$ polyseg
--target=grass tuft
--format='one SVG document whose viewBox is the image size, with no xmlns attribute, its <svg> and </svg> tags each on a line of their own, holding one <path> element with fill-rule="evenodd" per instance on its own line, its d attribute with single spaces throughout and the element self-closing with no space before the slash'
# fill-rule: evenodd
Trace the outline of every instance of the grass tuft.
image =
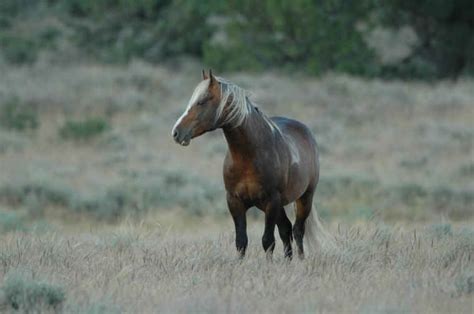
<svg viewBox="0 0 474 314">
<path fill-rule="evenodd" d="M 461 274 L 456 278 L 455 282 L 455 286 L 458 293 L 463 294 L 470 294 L 474 293 L 474 272 L 469 272 L 471 273 L 465 273 Z"/>
</svg>

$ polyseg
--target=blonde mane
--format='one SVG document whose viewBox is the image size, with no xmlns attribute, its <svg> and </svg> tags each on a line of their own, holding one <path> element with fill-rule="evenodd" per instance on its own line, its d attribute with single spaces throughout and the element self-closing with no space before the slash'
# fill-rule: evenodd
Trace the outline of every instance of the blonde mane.
<svg viewBox="0 0 474 314">
<path fill-rule="evenodd" d="M 231 103 L 227 104 L 229 109 L 223 121 L 220 122 L 221 125 L 227 125 L 231 127 L 237 127 L 241 125 L 252 110 L 251 104 L 248 100 L 249 93 L 244 89 L 229 81 L 225 79 L 220 77 L 215 77 L 220 84 L 221 94 L 221 100 L 218 109 L 217 108 L 216 120 L 219 120 L 222 116 L 225 107 L 231 96 Z"/>
</svg>

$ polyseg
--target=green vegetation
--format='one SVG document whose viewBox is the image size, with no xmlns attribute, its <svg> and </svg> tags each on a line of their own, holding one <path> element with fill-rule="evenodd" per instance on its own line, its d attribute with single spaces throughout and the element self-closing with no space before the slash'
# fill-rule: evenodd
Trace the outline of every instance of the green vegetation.
<svg viewBox="0 0 474 314">
<path fill-rule="evenodd" d="M 162 208 L 173 208 L 178 207 L 186 210 L 187 214 L 191 216 L 205 216 L 220 217 L 228 214 L 224 206 L 224 198 L 225 194 L 222 187 L 200 177 L 188 175 L 182 172 L 172 171 L 163 171 L 152 176 L 141 176 L 129 178 L 122 183 L 86 195 L 79 193 L 59 182 L 49 179 L 26 181 L 5 184 L 0 187 L 0 202 L 16 207 L 29 207 L 28 216 L 35 218 L 42 218 L 42 207 L 53 206 L 63 208 L 77 214 L 85 214 L 96 219 L 112 222 L 128 217 L 135 219 L 141 219 L 153 209 L 158 207 Z"/>
<path fill-rule="evenodd" d="M 434 1 L 424 0 L 415 2 L 408 0 L 390 0 L 384 2 L 384 7 L 378 10 L 380 22 L 392 26 L 409 25 L 413 27 L 418 37 L 418 43 L 412 53 L 398 63 L 386 69 L 387 74 L 406 78 L 419 77 L 440 77 L 444 76 L 455 77 L 461 74 L 474 74 L 474 56 L 472 52 L 474 48 L 474 6 L 473 2 L 468 0 Z"/>
<path fill-rule="evenodd" d="M 224 33 L 227 40 L 216 38 L 206 43 L 204 53 L 204 60 L 216 68 L 222 68 L 232 70 L 251 69 L 255 70 L 268 69 L 276 66 L 283 69 L 302 70 L 310 74 L 320 74 L 330 70 L 358 74 L 373 74 L 373 55 L 364 42 L 362 33 L 358 31 L 356 26 L 357 22 L 365 19 L 369 13 L 369 1 L 358 1 L 354 2 L 340 1 L 321 1 L 317 2 L 305 0 L 291 1 L 276 1 L 272 0 L 258 1 L 231 1 L 229 6 L 225 12 L 228 19 L 224 24 L 222 37 Z"/>
<path fill-rule="evenodd" d="M 42 180 L 33 180 L 26 182 L 11 182 L 1 187 L 0 188 L 0 200 L 6 203 L 13 205 L 27 204 L 30 198 L 34 198 L 36 203 L 39 203 L 64 206 L 68 204 L 73 195 L 70 189 L 65 188 L 63 184 L 53 182 L 50 180 L 40 179 Z"/>
<path fill-rule="evenodd" d="M 141 219 L 156 208 L 164 209 L 177 208 L 184 209 L 189 216 L 210 217 L 218 218 L 227 216 L 225 205 L 225 193 L 222 186 L 216 182 L 178 170 L 164 170 L 152 175 L 134 174 L 126 177 L 123 182 L 86 194 L 78 192 L 64 184 L 51 178 L 36 180 L 5 183 L 0 187 L 0 202 L 16 208 L 27 207 L 28 216 L 34 218 L 43 218 L 43 207 L 53 206 L 65 209 L 65 213 L 85 214 L 99 220 L 115 222 L 125 218 Z M 385 221 L 409 220 L 424 221 L 439 213 L 453 220 L 460 220 L 472 218 L 473 195 L 468 191 L 458 191 L 447 188 L 434 188 L 430 189 L 414 184 L 387 186 L 375 181 L 352 177 L 323 177 L 317 190 L 316 205 L 321 216 L 326 219 L 342 219 L 348 221 L 379 219 Z M 449 233 L 449 230 L 445 231 L 445 225 L 439 225 L 432 231 L 437 234 Z"/>
<path fill-rule="evenodd" d="M 320 210 L 323 217 L 330 217 L 336 215 L 351 220 L 361 219 L 365 220 L 377 217 L 386 220 L 408 219 L 423 220 L 435 213 L 441 213 L 452 219 L 463 219 L 472 216 L 472 207 L 474 203 L 474 197 L 470 191 L 461 191 L 450 188 L 426 188 L 416 184 L 382 185 L 379 181 L 353 177 L 322 177 L 317 191 L 317 202 L 322 204 Z M 377 207 L 370 207 L 371 204 L 377 204 Z M 346 198 L 348 202 L 341 201 Z M 432 210 L 427 211 L 428 207 Z"/>
<path fill-rule="evenodd" d="M 79 140 L 83 141 L 88 140 L 97 136 L 103 133 L 110 128 L 108 123 L 105 119 L 101 118 L 89 118 L 82 120 L 67 120 L 59 130 L 60 137 L 64 139 Z"/>
<path fill-rule="evenodd" d="M 7 62 L 18 64 L 33 63 L 43 51 L 52 51 L 67 42 L 76 49 L 55 51 L 56 55 L 77 50 L 86 58 L 109 63 L 123 63 L 138 58 L 153 62 L 161 62 L 181 56 L 192 56 L 200 59 L 204 63 L 222 70 L 260 70 L 277 68 L 281 70 L 304 72 L 313 76 L 332 71 L 371 76 L 416 78 L 434 78 L 472 74 L 474 70 L 472 27 L 473 9 L 471 1 L 462 0 L 413 3 L 406 0 L 393 0 L 382 2 L 367 0 L 350 2 L 342 0 L 324 0 L 316 2 L 309 0 L 284 1 L 276 0 L 254 1 L 250 0 L 221 2 L 216 0 L 200 1 L 168 0 L 164 1 L 150 0 L 129 1 L 91 0 L 44 0 L 22 1 L 4 0 L 0 9 L 0 53 Z M 417 41 L 412 44 L 404 57 L 388 64 L 379 61 L 375 50 L 368 44 L 367 39 L 375 28 L 388 28 L 396 31 L 401 27 L 410 27 L 416 33 Z M 38 15 L 50 17 L 57 23 L 39 23 L 39 27 L 34 27 Z M 17 24 L 22 23 L 30 18 L 33 22 L 20 28 Z"/>
<path fill-rule="evenodd" d="M 19 131 L 32 130 L 37 129 L 39 125 L 39 119 L 37 113 L 32 106 L 22 103 L 16 98 L 12 98 L 3 103 L 0 104 L 0 127 L 7 129 Z"/>
<path fill-rule="evenodd" d="M 14 231 L 20 231 L 25 230 L 25 227 L 24 222 L 20 216 L 16 213 L 14 212 L 10 212 L 0 211 L 0 234 L 1 234 Z"/>
<path fill-rule="evenodd" d="M 5 296 L 5 300 L 11 311 L 12 310 L 18 310 L 25 313 L 32 313 L 46 311 L 44 310 L 58 309 L 65 300 L 65 293 L 62 287 L 39 281 L 28 278 L 23 274 L 19 273 L 12 273 L 7 275 L 7 277 L 1 289 Z"/>
<path fill-rule="evenodd" d="M 456 278 L 455 285 L 458 293 L 460 294 L 464 294 L 468 295 L 474 293 L 474 272 L 468 272 L 461 274 Z"/>
<path fill-rule="evenodd" d="M 2 55 L 7 62 L 14 64 L 25 64 L 32 63 L 37 59 L 38 48 L 35 42 L 28 38 L 17 37 L 12 35 L 0 35 L 0 43 Z"/>
</svg>

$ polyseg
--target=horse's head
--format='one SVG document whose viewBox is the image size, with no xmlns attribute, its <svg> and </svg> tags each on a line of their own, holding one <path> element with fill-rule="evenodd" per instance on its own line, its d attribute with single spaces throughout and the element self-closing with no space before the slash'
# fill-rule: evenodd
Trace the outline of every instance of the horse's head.
<svg viewBox="0 0 474 314">
<path fill-rule="evenodd" d="M 177 121 L 174 126 L 172 131 L 172 135 L 175 141 L 183 146 L 187 146 L 192 139 L 218 127 L 219 109 L 221 101 L 221 97 L 220 84 L 210 70 L 207 76 L 204 70 L 202 71 L 203 79 L 196 87 L 188 103 L 186 110 Z"/>
</svg>

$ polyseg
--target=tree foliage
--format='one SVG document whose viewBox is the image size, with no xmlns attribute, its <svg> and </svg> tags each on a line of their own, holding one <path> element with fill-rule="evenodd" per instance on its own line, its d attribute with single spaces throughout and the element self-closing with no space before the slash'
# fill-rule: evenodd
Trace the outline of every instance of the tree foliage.
<svg viewBox="0 0 474 314">
<path fill-rule="evenodd" d="M 226 11 L 228 19 L 225 26 L 226 41 L 215 42 L 209 42 L 205 50 L 205 58 L 209 63 L 231 69 L 252 68 L 259 69 L 277 67 L 301 69 L 308 73 L 317 74 L 330 70 L 362 74 L 371 73 L 371 66 L 372 54 L 365 44 L 361 32 L 357 30 L 357 24 L 364 19 L 369 11 L 369 1 L 324 0 L 320 1 L 302 0 L 289 1 L 277 0 L 265 0 L 259 1 L 245 0 L 241 1 L 231 0 Z"/>
<path fill-rule="evenodd" d="M 379 5 L 377 13 L 379 14 L 380 23 L 394 27 L 405 25 L 411 26 L 416 32 L 419 38 L 419 42 L 413 53 L 404 60 L 387 71 L 392 71 L 395 76 L 411 76 L 415 75 L 427 77 L 457 76 L 461 74 L 474 74 L 474 2 L 470 0 L 452 0 L 448 1 L 438 0 L 424 0 L 418 1 L 400 0 L 383 1 L 383 6 Z"/>
<path fill-rule="evenodd" d="M 329 71 L 335 71 L 368 76 L 432 78 L 474 74 L 474 2 L 467 0 L 442 1 L 374 0 L 349 1 L 345 0 L 260 0 L 199 1 L 169 0 L 1 0 L 0 5 L 0 53 L 7 62 L 18 63 L 33 63 L 41 50 L 54 49 L 54 41 L 64 38 L 72 42 L 86 57 L 103 62 L 118 63 L 127 62 L 133 58 L 141 58 L 153 62 L 161 62 L 183 55 L 193 56 L 220 70 L 258 70 L 271 69 L 296 70 L 310 74 L 319 74 Z M 418 41 L 409 54 L 397 62 L 389 65 L 378 62 L 375 51 L 367 45 L 367 36 L 373 27 L 390 27 L 394 29 L 401 26 L 410 27 L 417 33 Z M 29 15 L 36 16 L 39 8 L 50 12 L 62 21 L 66 29 L 51 29 L 27 31 L 27 27 L 18 27 Z"/>
</svg>

